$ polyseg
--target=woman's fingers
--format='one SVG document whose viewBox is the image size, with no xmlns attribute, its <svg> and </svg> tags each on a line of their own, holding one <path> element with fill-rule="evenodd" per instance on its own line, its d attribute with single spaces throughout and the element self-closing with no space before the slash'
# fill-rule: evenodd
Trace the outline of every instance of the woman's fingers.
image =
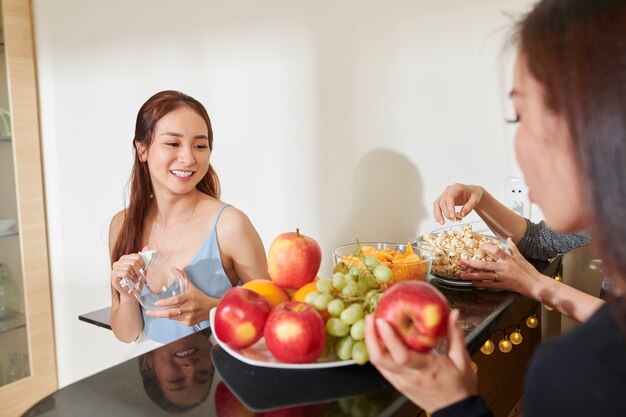
<svg viewBox="0 0 626 417">
<path fill-rule="evenodd" d="M 511 256 L 500 247 L 496 245 L 490 244 L 484 244 L 480 246 L 480 249 L 497 258 L 498 259 L 504 259 L 508 256 Z"/>
<path fill-rule="evenodd" d="M 376 327 L 390 355 L 395 362 L 399 364 L 407 364 L 409 356 L 406 348 L 403 343 L 398 337 L 392 327 L 384 320 L 378 318 L 375 322 Z"/>
<path fill-rule="evenodd" d="M 386 353 L 383 347 L 380 343 L 374 325 L 374 316 L 375 315 L 371 314 L 366 317 L 366 329 L 365 336 L 366 344 L 371 363 L 377 364 L 380 360 L 381 361 L 385 354 Z"/>
<path fill-rule="evenodd" d="M 156 301 L 153 305 L 160 307 L 165 307 L 178 306 L 184 303 L 183 297 L 179 296 L 173 296 L 168 298 Z"/>
<path fill-rule="evenodd" d="M 155 310 L 146 310 L 147 315 L 153 318 L 166 318 L 174 320 L 179 320 L 183 312 L 179 307 L 174 307 L 176 308 L 171 308 Z"/>
<path fill-rule="evenodd" d="M 466 368 L 469 361 L 469 356 L 465 344 L 465 339 L 463 331 L 460 324 L 460 313 L 458 309 L 453 309 L 449 315 L 448 326 L 448 355 L 457 369 L 462 370 Z"/>
<path fill-rule="evenodd" d="M 440 198 L 439 198 L 434 201 L 433 206 L 433 215 L 436 222 L 440 224 L 444 224 L 445 222 L 440 205 Z"/>
<path fill-rule="evenodd" d="M 475 193 L 471 193 L 469 198 L 467 202 L 465 203 L 461 209 L 460 214 L 464 217 L 468 215 L 475 208 L 479 201 L 480 197 L 479 195 Z"/>
</svg>

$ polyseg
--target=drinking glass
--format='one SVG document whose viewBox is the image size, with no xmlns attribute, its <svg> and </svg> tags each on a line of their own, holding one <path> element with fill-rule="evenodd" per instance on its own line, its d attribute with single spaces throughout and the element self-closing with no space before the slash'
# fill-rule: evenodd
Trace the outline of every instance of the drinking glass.
<svg viewBox="0 0 626 417">
<path fill-rule="evenodd" d="M 163 306 L 155 305 L 156 301 L 164 300 L 171 297 L 183 294 L 187 291 L 187 283 L 182 273 L 176 268 L 170 265 L 158 255 L 156 249 L 143 252 L 138 252 L 144 261 L 145 267 L 139 270 L 140 279 L 135 283 L 126 278 L 122 278 L 122 286 L 128 287 L 130 292 L 134 295 L 137 300 L 145 309 L 154 310 L 159 310 L 167 308 L 174 308 L 177 306 Z M 193 326 L 195 330 L 201 330 L 197 324 Z"/>
</svg>

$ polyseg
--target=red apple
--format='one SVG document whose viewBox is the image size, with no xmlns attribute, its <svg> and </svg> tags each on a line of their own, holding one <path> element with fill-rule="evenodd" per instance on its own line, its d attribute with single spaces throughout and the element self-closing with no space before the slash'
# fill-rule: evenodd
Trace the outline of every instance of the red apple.
<svg viewBox="0 0 626 417">
<path fill-rule="evenodd" d="M 290 301 L 279 304 L 271 311 L 265 326 L 264 335 L 266 344 L 271 353 L 279 360 L 288 363 L 310 363 L 316 361 L 323 353 L 326 337 L 325 323 L 317 311 L 312 307 L 305 303 L 294 301 Z"/>
<path fill-rule="evenodd" d="M 263 414 L 258 414 L 251 411 L 237 398 L 223 382 L 220 382 L 216 389 L 214 398 L 217 417 L 257 417 Z"/>
<path fill-rule="evenodd" d="M 420 352 L 429 352 L 444 337 L 447 331 L 448 318 L 450 310 L 446 298 L 433 285 L 420 281 L 404 281 L 395 284 L 385 291 L 379 303 L 375 313 L 375 319 L 381 318 L 387 321 L 408 347 Z"/>
<path fill-rule="evenodd" d="M 236 287 L 227 291 L 217 305 L 217 309 L 215 315 L 215 333 L 217 338 L 232 348 L 237 349 L 245 348 L 257 342 L 263 335 L 263 330 L 271 308 L 269 304 L 262 296 L 251 290 L 241 287 Z"/>
<path fill-rule="evenodd" d="M 284 233 L 275 238 L 270 247 L 268 254 L 268 266 L 271 279 L 280 287 L 297 289 L 312 281 L 318 273 L 321 262 L 321 251 L 319 246 L 316 241 L 299 233 L 299 228 L 296 232 Z"/>
</svg>

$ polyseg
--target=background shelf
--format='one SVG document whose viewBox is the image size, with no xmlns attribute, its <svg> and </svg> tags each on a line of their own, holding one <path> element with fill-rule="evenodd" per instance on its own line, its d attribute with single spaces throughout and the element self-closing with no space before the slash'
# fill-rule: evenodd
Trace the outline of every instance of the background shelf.
<svg viewBox="0 0 626 417">
<path fill-rule="evenodd" d="M 23 327 L 25 327 L 26 323 L 26 319 L 24 314 L 20 313 L 16 313 L 16 315 L 10 318 L 5 319 L 0 321 L 0 334 L 16 329 Z"/>
</svg>

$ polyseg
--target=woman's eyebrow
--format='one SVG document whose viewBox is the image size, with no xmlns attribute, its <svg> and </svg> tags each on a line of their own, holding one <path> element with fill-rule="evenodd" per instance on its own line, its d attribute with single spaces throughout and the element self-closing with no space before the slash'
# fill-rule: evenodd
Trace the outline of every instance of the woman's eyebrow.
<svg viewBox="0 0 626 417">
<path fill-rule="evenodd" d="M 178 137 L 182 137 L 184 136 L 180 133 L 170 132 L 165 132 L 160 135 L 161 136 L 171 136 Z"/>
<path fill-rule="evenodd" d="M 164 132 L 159 136 L 171 136 L 181 138 L 183 137 L 183 134 L 174 132 Z M 201 135 L 196 135 L 195 134 L 194 139 L 204 139 L 208 140 L 208 136 L 204 134 L 199 134 Z"/>
</svg>

